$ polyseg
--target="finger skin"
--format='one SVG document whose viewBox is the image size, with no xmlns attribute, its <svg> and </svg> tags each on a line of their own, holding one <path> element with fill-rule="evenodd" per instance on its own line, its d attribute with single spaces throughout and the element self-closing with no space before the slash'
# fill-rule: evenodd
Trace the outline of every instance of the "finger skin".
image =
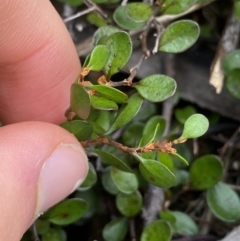
<svg viewBox="0 0 240 241">
<path fill-rule="evenodd" d="M 69 104 L 70 87 L 80 71 L 80 62 L 73 43 L 62 21 L 51 4 L 49 0 L 20 0 L 16 1 L 2 0 L 0 6 L 0 88 L 0 120 L 5 124 L 34 120 L 50 122 L 57 124 L 64 120 L 64 113 Z"/>
</svg>

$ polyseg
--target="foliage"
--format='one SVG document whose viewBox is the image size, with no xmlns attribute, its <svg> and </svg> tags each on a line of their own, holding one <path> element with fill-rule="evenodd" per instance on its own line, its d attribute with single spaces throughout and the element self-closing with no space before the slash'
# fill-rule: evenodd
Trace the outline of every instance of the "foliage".
<svg viewBox="0 0 240 241">
<path fill-rule="evenodd" d="M 196 159 L 192 164 L 184 143 L 189 139 L 196 139 L 205 134 L 209 126 L 208 119 L 190 106 L 175 111 L 175 115 L 181 129 L 181 134 L 176 137 L 174 132 L 166 136 L 166 120 L 161 116 L 157 115 L 154 103 L 162 102 L 175 94 L 177 86 L 174 78 L 161 74 L 147 76 L 139 81 L 134 81 L 137 72 L 145 58 L 149 57 L 150 51 L 145 49 L 138 63 L 130 70 L 129 77 L 119 82 L 115 82 L 111 80 L 113 76 L 126 66 L 131 56 L 133 45 L 130 30 L 139 31 L 141 37 L 147 34 L 146 29 L 153 25 L 157 32 L 157 36 L 155 46 L 152 52 L 180 53 L 191 47 L 197 40 L 199 36 L 199 27 L 197 23 L 191 20 L 179 20 L 167 25 L 157 22 L 157 17 L 166 14 L 177 14 L 185 12 L 195 4 L 205 4 L 212 1 L 206 0 L 182 0 L 173 5 L 173 0 L 160 1 L 156 6 L 148 3 L 132 2 L 117 6 L 114 10 L 112 17 L 118 27 L 109 26 L 107 21 L 102 20 L 101 25 L 96 31 L 93 37 L 94 47 L 83 64 L 83 68 L 72 85 L 70 96 L 70 105 L 66 113 L 67 121 L 60 126 L 73 134 L 81 143 L 90 157 L 88 174 L 86 179 L 76 192 L 76 197 L 67 199 L 48 210 L 37 222 L 37 230 L 43 241 L 57 240 L 64 241 L 66 238 L 61 226 L 76 222 L 90 220 L 99 208 L 101 192 L 107 192 L 115 201 L 115 206 L 118 211 L 116 217 L 105 224 L 102 234 L 105 241 L 122 241 L 129 232 L 128 223 L 139 215 L 143 205 L 143 194 L 148 183 L 164 189 L 172 195 L 174 189 L 191 190 L 199 190 L 206 193 L 206 200 L 211 211 L 217 218 L 227 221 L 234 221 L 240 218 L 240 203 L 238 195 L 227 185 L 221 182 L 223 175 L 223 166 L 220 157 L 213 155 L 205 155 Z M 198 233 L 198 227 L 191 217 L 185 213 L 178 211 L 172 211 L 167 208 L 160 215 L 159 219 L 147 225 L 142 231 L 139 237 L 141 241 L 169 241 L 174 234 L 194 235 Z M 236 60 L 239 56 L 239 50 L 231 53 L 225 57 L 222 65 L 227 78 L 227 88 L 238 99 L 240 91 L 236 91 L 238 84 L 240 70 Z M 79 6 L 84 3 L 80 0 L 61 0 L 73 6 Z M 96 3 L 110 4 L 120 2 L 115 0 L 97 0 Z M 89 74 L 98 72 L 97 78 L 91 82 L 87 80 Z M 91 15 L 91 21 L 96 22 L 96 16 Z M 231 201 L 231 209 L 227 203 L 227 196 Z M 121 133 L 120 139 L 114 136 L 117 132 Z M 236 13 L 240 11 L 236 2 Z M 97 155 L 97 160 L 91 157 Z M 122 92 L 121 86 L 126 87 Z M 190 165 L 189 171 L 185 168 Z"/>
</svg>

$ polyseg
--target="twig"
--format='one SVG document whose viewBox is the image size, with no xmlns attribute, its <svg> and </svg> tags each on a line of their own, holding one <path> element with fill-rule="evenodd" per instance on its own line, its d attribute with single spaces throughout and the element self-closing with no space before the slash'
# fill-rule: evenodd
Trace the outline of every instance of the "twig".
<svg viewBox="0 0 240 241">
<path fill-rule="evenodd" d="M 228 184 L 228 186 L 232 188 L 233 190 L 240 191 L 240 186 L 232 185 Z"/>
<path fill-rule="evenodd" d="M 64 19 L 63 22 L 66 23 L 73 20 L 77 18 L 85 15 L 95 10 L 95 6 L 91 6 L 93 7 L 89 7 L 89 8 L 79 12 L 71 16 Z"/>
<path fill-rule="evenodd" d="M 130 233 L 131 241 L 136 241 L 136 234 L 135 223 L 134 218 L 131 218 L 129 221 L 129 227 Z"/>
<path fill-rule="evenodd" d="M 89 7 L 90 9 L 90 7 L 94 7 L 96 12 L 98 13 L 105 19 L 109 16 L 105 13 L 104 12 L 100 7 L 91 0 L 84 0 L 85 5 Z"/>
<path fill-rule="evenodd" d="M 123 0 L 121 4 L 121 6 L 125 6 L 127 4 L 128 0 Z"/>
<path fill-rule="evenodd" d="M 40 239 L 38 235 L 36 226 L 36 222 L 35 221 L 32 225 L 32 229 L 33 233 L 34 241 L 40 241 Z"/>
<path fill-rule="evenodd" d="M 159 41 L 164 30 L 164 28 L 163 24 L 157 21 L 156 21 L 155 17 L 153 21 L 155 27 L 157 31 L 157 35 L 156 36 L 154 48 L 153 47 L 152 53 L 154 54 L 158 52 L 159 42 Z"/>
</svg>

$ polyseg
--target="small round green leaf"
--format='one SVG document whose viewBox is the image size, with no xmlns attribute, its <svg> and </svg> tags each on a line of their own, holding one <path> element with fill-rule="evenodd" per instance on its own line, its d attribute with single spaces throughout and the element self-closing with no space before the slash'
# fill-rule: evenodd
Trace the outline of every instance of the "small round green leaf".
<svg viewBox="0 0 240 241">
<path fill-rule="evenodd" d="M 236 69 L 234 69 L 228 72 L 226 80 L 226 87 L 230 94 L 234 97 L 238 99 L 240 99 L 240 68 Z"/>
<path fill-rule="evenodd" d="M 116 195 L 118 192 L 119 191 L 118 188 L 112 178 L 111 173 L 111 169 L 113 168 L 107 168 L 107 170 L 105 170 L 101 178 L 103 187 L 107 192 L 113 195 Z"/>
<path fill-rule="evenodd" d="M 103 237 L 105 241 L 122 241 L 124 238 L 128 230 L 128 220 L 125 218 L 119 218 L 121 219 L 117 219 L 110 222 L 104 227 L 103 232 Z"/>
<path fill-rule="evenodd" d="M 223 183 L 219 182 L 218 184 L 211 188 L 207 190 L 207 202 L 210 209 L 216 217 L 224 221 L 228 222 L 232 222 L 240 219 L 240 202 L 239 197 L 235 191 L 233 190 L 227 185 Z"/>
<path fill-rule="evenodd" d="M 145 227 L 141 235 L 140 241 L 170 241 L 172 235 L 171 228 L 168 222 L 162 220 L 158 220 L 151 223 Z"/>
<path fill-rule="evenodd" d="M 48 232 L 48 231 L 50 227 L 50 222 L 47 220 L 37 219 L 35 222 L 36 227 L 37 231 L 37 232 L 39 235 L 43 235 L 44 233 Z"/>
<path fill-rule="evenodd" d="M 120 192 L 121 191 L 123 193 L 129 194 L 137 190 L 138 188 L 138 181 L 136 175 L 132 173 L 126 172 L 121 171 L 115 168 L 112 168 L 111 173 L 112 180 L 113 180 Z"/>
<path fill-rule="evenodd" d="M 182 212 L 176 211 L 171 211 L 171 213 L 174 217 L 176 221 L 172 224 L 171 225 L 173 229 L 173 232 L 177 234 L 181 233 L 180 234 L 188 236 L 189 235 L 194 235 L 198 234 L 198 227 L 191 217 L 188 215 Z"/>
<path fill-rule="evenodd" d="M 133 118 L 138 112 L 141 107 L 143 100 L 139 94 L 137 93 L 135 93 L 129 98 L 126 104 L 123 104 L 117 115 L 115 120 L 111 127 L 106 134 L 109 134 L 114 131 L 118 129 L 126 124 L 132 120 Z"/>
<path fill-rule="evenodd" d="M 159 41 L 159 51 L 171 53 L 179 53 L 184 51 L 191 47 L 197 40 L 199 36 L 200 30 L 198 25 L 196 22 L 189 20 L 181 20 L 171 24 L 166 28 L 161 37 Z"/>
<path fill-rule="evenodd" d="M 142 205 L 142 197 L 139 191 L 136 191 L 129 194 L 122 193 L 118 193 L 116 199 L 116 205 L 121 214 L 127 217 L 133 217 L 137 214 L 138 214 L 141 209 Z"/>
<path fill-rule="evenodd" d="M 162 1 L 161 8 L 160 8 L 162 13 L 167 14 L 178 14 L 187 11 L 190 7 L 196 3 L 196 0 L 182 0 L 178 1 L 174 0 L 164 0 L 166 1 Z"/>
<path fill-rule="evenodd" d="M 223 167 L 221 162 L 218 156 L 212 155 L 205 155 L 195 160 L 191 166 L 190 171 L 190 182 L 191 186 L 197 189 L 202 190 L 210 188 L 217 184 L 221 179 L 223 174 Z"/>
<path fill-rule="evenodd" d="M 129 30 L 140 30 L 144 28 L 146 26 L 147 22 L 139 22 L 135 21 L 128 16 L 126 12 L 126 6 L 118 6 L 114 12 L 113 17 L 114 21 L 118 24 L 117 25 L 124 29 Z"/>
<path fill-rule="evenodd" d="M 100 150 L 94 149 L 93 151 L 98 154 L 101 158 L 102 159 L 104 160 L 104 163 L 106 163 L 124 172 L 128 172 L 132 173 L 132 171 L 130 167 L 125 163 L 121 160 L 115 156 L 111 154 L 108 152 Z"/>
<path fill-rule="evenodd" d="M 188 118 L 192 115 L 196 113 L 196 111 L 194 107 L 192 106 L 187 106 L 185 107 L 180 109 L 176 109 L 175 112 L 175 116 L 178 121 L 182 124 L 184 124 Z"/>
<path fill-rule="evenodd" d="M 177 181 L 178 181 L 177 185 L 182 185 L 182 186 L 190 184 L 189 183 L 189 172 L 185 170 L 179 169 L 175 169 L 173 172 L 176 177 Z"/>
<path fill-rule="evenodd" d="M 234 50 L 230 52 L 225 55 L 222 61 L 222 68 L 224 72 L 226 75 L 230 72 L 235 69 L 239 69 L 240 67 L 240 49 L 235 49 L 237 50 Z"/>
<path fill-rule="evenodd" d="M 191 116 L 190 116 L 185 123 L 184 126 L 183 132 L 180 138 L 177 139 L 180 139 L 196 138 L 201 136 L 205 134 L 209 126 L 209 124 L 208 120 L 204 115 L 200 114 L 195 114 Z"/>
<path fill-rule="evenodd" d="M 71 121 L 67 121 L 60 124 L 60 126 L 68 131 L 74 135 L 79 141 L 83 141 L 89 139 L 93 131 L 92 125 L 89 123 L 85 121 L 79 120 L 73 120 Z"/>
<path fill-rule="evenodd" d="M 102 17 L 97 14 L 98 13 L 92 12 L 88 14 L 86 18 L 87 21 L 93 25 L 97 26 L 95 27 L 99 27 L 106 26 L 107 25 L 106 21 L 102 18 L 104 17 Z M 95 2 L 96 4 L 96 1 Z"/>
<path fill-rule="evenodd" d="M 89 188 L 91 187 L 96 183 L 97 179 L 97 175 L 93 165 L 89 162 L 88 163 L 89 167 L 87 176 L 84 181 L 79 188 L 79 190 L 83 189 L 84 188 Z"/>
<path fill-rule="evenodd" d="M 105 73 L 108 80 L 110 79 L 113 74 L 117 73 L 120 69 L 126 65 L 131 55 L 132 51 L 132 42 L 131 38 L 128 33 L 121 31 L 123 32 L 117 32 L 107 37 L 105 45 L 110 51 L 110 55 L 106 64 L 104 68 L 104 73 Z"/>
<path fill-rule="evenodd" d="M 115 102 L 108 99 L 104 97 L 96 95 L 91 95 L 90 98 L 92 107 L 99 110 L 118 110 L 118 106 Z"/>
<path fill-rule="evenodd" d="M 167 76 L 163 75 L 151 75 L 132 85 L 132 87 L 136 88 L 140 95 L 147 100 L 153 102 L 159 102 L 163 101 L 172 96 L 175 92 L 176 88 L 176 84 L 175 80 Z"/>
<path fill-rule="evenodd" d="M 139 166 L 139 169 L 143 177 L 149 182 L 156 186 L 164 188 L 168 188 L 172 186 L 176 185 L 177 181 L 173 173 L 164 165 L 154 160 L 144 159 L 143 159 Z"/>
<path fill-rule="evenodd" d="M 82 199 L 72 198 L 74 199 L 69 199 L 61 202 L 54 206 L 45 213 L 43 217 L 47 219 L 52 223 L 59 225 L 66 225 L 70 224 L 74 222 L 84 215 L 88 208 L 88 204 L 83 200 Z"/>
<path fill-rule="evenodd" d="M 109 86 L 97 85 L 93 85 L 88 87 L 90 88 L 88 89 L 92 89 L 94 90 L 100 94 L 104 97 L 117 103 L 122 103 L 128 100 L 128 96 L 124 93 L 115 88 Z"/>
<path fill-rule="evenodd" d="M 87 119 L 90 113 L 91 108 L 91 104 L 89 95 L 85 89 L 84 88 L 84 87 L 76 83 L 75 83 L 71 86 L 70 105 L 71 110 L 77 114 L 81 119 Z"/>
<path fill-rule="evenodd" d="M 82 66 L 84 67 L 88 67 L 92 70 L 95 71 L 99 71 L 103 69 L 107 62 L 110 56 L 110 52 L 108 48 L 104 45 L 97 45 L 92 51 L 88 61 L 87 62 L 87 66 Z"/>
<path fill-rule="evenodd" d="M 142 2 L 134 2 L 136 3 L 131 3 L 127 4 L 125 8 L 125 12 L 128 17 L 135 22 L 144 22 L 148 21 L 152 14 L 152 9 L 150 5 Z"/>
<path fill-rule="evenodd" d="M 62 229 L 52 228 L 50 228 L 47 232 L 42 235 L 42 239 L 40 240 L 45 241 L 65 241 L 64 232 Z"/>
<path fill-rule="evenodd" d="M 106 41 L 106 38 L 112 34 L 120 31 L 121 30 L 115 27 L 111 26 L 107 25 L 109 26 L 103 26 L 99 28 L 98 29 L 94 34 L 93 37 L 93 43 L 95 47 L 100 41 L 103 42 L 105 42 L 101 40 L 105 39 Z"/>
</svg>

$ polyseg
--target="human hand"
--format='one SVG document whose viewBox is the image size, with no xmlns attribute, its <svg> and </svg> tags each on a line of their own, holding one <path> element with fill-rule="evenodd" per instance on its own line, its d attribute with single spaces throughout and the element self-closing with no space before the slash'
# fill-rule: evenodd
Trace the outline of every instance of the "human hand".
<svg viewBox="0 0 240 241">
<path fill-rule="evenodd" d="M 16 1 L 2 0 L 0 8 L 0 119 L 5 126 L 0 128 L 0 211 L 1 215 L 0 224 L 0 241 L 19 241 L 24 233 L 38 215 L 68 195 L 77 186 L 83 181 L 86 176 L 88 168 L 86 155 L 75 137 L 56 125 L 64 120 L 64 111 L 68 108 L 70 87 L 80 70 L 80 64 L 72 41 L 62 21 L 52 6 L 49 0 L 20 0 Z"/>
</svg>

